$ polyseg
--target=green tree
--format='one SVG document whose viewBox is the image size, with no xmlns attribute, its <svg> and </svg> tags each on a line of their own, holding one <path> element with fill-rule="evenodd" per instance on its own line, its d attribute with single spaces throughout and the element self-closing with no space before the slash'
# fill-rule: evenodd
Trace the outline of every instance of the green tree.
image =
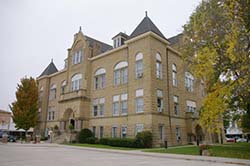
<svg viewBox="0 0 250 166">
<path fill-rule="evenodd" d="M 21 79 L 21 83 L 17 85 L 16 97 L 16 101 L 15 101 L 9 106 L 13 113 L 13 121 L 15 122 L 17 130 L 18 129 L 24 129 L 26 132 L 31 128 L 36 126 L 38 119 L 38 89 L 37 85 L 36 80 L 31 77 L 29 78 L 24 77 L 26 78 Z"/>
<path fill-rule="evenodd" d="M 203 103 L 201 114 L 200 123 L 205 126 L 211 131 L 218 131 L 222 125 L 223 114 L 227 111 L 235 111 L 238 109 L 250 110 L 250 26 L 250 0 L 209 0 L 205 1 L 202 1 L 191 16 L 189 22 L 184 27 L 184 32 L 183 46 L 181 49 L 184 59 L 189 60 L 191 70 L 195 75 L 198 78 L 203 80 L 206 87 L 207 95 Z"/>
</svg>

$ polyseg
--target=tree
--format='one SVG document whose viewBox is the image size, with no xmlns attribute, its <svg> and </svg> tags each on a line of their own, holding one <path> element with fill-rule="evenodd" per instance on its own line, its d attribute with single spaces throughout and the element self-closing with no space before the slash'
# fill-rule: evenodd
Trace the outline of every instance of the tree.
<svg viewBox="0 0 250 166">
<path fill-rule="evenodd" d="M 27 132 L 30 128 L 34 127 L 37 125 L 38 117 L 38 89 L 37 85 L 36 80 L 32 78 L 33 77 L 27 78 L 26 77 L 21 79 L 21 83 L 17 85 L 16 97 L 16 101 L 15 101 L 9 106 L 13 113 L 13 121 L 15 122 L 17 130 L 18 129 L 23 129 Z"/>
<path fill-rule="evenodd" d="M 244 109 L 249 115 L 250 105 L 250 22 L 250 0 L 208 0 L 206 1 L 202 1 L 190 18 L 189 22 L 184 26 L 183 37 L 184 35 L 183 44 L 181 49 L 184 59 L 189 61 L 191 70 L 197 78 L 202 79 L 204 82 L 206 87 L 207 95 L 203 103 L 201 114 L 200 123 L 213 132 L 218 131 L 222 125 L 223 114 L 227 111 L 233 111 L 237 112 L 237 109 Z"/>
</svg>

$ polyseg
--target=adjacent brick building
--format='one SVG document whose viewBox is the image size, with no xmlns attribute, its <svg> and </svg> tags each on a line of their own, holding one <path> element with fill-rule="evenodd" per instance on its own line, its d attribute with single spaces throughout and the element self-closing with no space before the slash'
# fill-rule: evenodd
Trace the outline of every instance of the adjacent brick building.
<svg viewBox="0 0 250 166">
<path fill-rule="evenodd" d="M 40 115 L 39 128 L 42 133 L 57 125 L 62 132 L 67 132 L 69 124 L 73 125 L 74 129 L 78 131 L 83 128 L 89 128 L 94 132 L 96 137 L 134 137 L 136 133 L 145 130 L 150 130 L 153 134 L 153 141 L 155 146 L 163 145 L 164 141 L 168 141 L 169 145 L 184 144 L 197 140 L 195 138 L 204 139 L 204 132 L 201 127 L 197 124 L 199 110 L 204 93 L 204 88 L 202 82 L 194 78 L 190 72 L 178 51 L 174 49 L 179 40 L 182 35 L 167 39 L 154 24 L 147 15 L 145 17 L 130 35 L 120 33 L 113 37 L 114 45 L 113 47 L 83 34 L 81 30 L 75 34 L 72 46 L 68 50 L 68 56 L 65 60 L 65 68 L 59 72 L 52 61 L 38 78 L 40 99 L 40 107 L 39 111 Z"/>
</svg>

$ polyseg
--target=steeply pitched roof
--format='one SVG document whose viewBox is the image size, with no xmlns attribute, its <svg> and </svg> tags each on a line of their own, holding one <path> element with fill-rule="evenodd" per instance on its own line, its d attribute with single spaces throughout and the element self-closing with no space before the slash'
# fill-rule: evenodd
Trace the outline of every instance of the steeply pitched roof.
<svg viewBox="0 0 250 166">
<path fill-rule="evenodd" d="M 47 67 L 42 73 L 39 77 L 42 77 L 43 76 L 52 74 L 58 72 L 58 70 L 54 64 L 52 60 L 51 62 Z"/>
<path fill-rule="evenodd" d="M 151 20 L 147 15 L 144 18 L 131 34 L 129 38 L 130 39 L 140 35 L 147 32 L 151 32 L 149 31 L 153 32 L 161 37 L 166 40 L 165 36 L 164 36 Z"/>
<path fill-rule="evenodd" d="M 125 38 L 126 40 L 129 36 L 125 33 L 121 32 L 119 33 L 112 38 L 113 39 L 118 36 L 121 36 Z"/>
<path fill-rule="evenodd" d="M 91 37 L 85 35 L 85 36 L 89 42 L 92 47 L 95 42 L 100 43 L 101 47 L 101 52 L 103 53 L 107 51 L 112 49 L 113 47 L 112 46 L 105 43 L 97 40 Z"/>
<path fill-rule="evenodd" d="M 183 35 L 182 33 L 179 34 L 170 38 L 168 38 L 168 40 L 170 43 L 170 45 L 175 45 L 180 43 L 182 39 Z"/>
</svg>

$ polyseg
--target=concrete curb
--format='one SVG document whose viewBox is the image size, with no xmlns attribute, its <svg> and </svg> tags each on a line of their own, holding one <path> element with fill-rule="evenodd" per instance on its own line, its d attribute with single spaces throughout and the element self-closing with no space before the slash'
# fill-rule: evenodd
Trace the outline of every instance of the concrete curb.
<svg viewBox="0 0 250 166">
<path fill-rule="evenodd" d="M 58 145 L 58 147 L 63 147 L 73 149 L 79 149 L 86 150 L 103 152 L 110 153 L 115 153 L 131 155 L 136 155 L 152 157 L 161 158 L 169 158 L 176 159 L 187 160 L 202 161 L 219 163 L 230 164 L 244 165 L 248 165 L 250 166 L 250 160 L 240 159 L 225 158 L 219 157 L 201 156 L 187 155 L 173 154 L 169 154 L 165 153 L 165 154 L 160 153 L 144 152 L 136 150 L 137 151 L 132 150 L 130 151 L 118 150 L 106 149 L 87 147 L 82 147 L 66 145 Z"/>
<path fill-rule="evenodd" d="M 152 157 L 159 158 L 168 158 L 172 159 L 189 160 L 198 161 L 211 162 L 218 163 L 231 164 L 244 165 L 248 165 L 250 166 L 250 160 L 240 159 L 225 158 L 219 157 L 201 156 L 187 155 L 160 153 L 144 152 L 136 150 L 131 150 L 127 151 L 123 150 L 105 149 L 88 147 L 83 147 L 67 145 L 55 144 L 51 144 L 45 143 L 37 144 L 25 143 L 23 144 L 17 143 L 9 144 L 0 144 L 0 145 L 15 146 L 35 147 L 46 147 L 44 148 L 54 147 L 70 149 L 86 150 L 91 151 L 95 151 L 109 153 L 114 153 L 130 155 L 135 155 Z"/>
</svg>

